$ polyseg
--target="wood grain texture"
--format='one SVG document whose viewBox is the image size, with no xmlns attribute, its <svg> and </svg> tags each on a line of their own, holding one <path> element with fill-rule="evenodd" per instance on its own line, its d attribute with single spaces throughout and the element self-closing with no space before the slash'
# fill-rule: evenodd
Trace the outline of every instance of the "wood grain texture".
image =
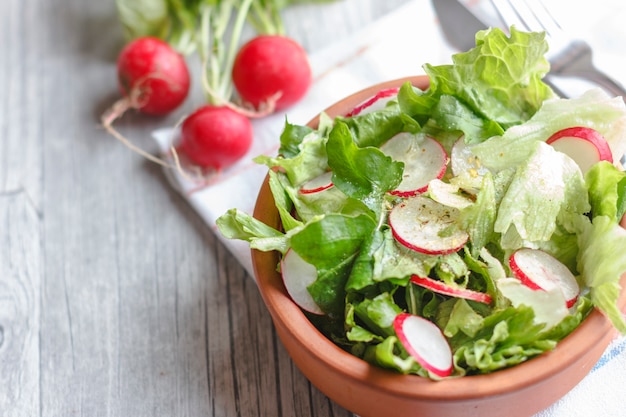
<svg viewBox="0 0 626 417">
<path fill-rule="evenodd" d="M 4 417 L 57 416 L 153 417 L 158 416 L 249 416 L 348 417 L 350 413 L 328 400 L 299 373 L 279 342 L 253 281 L 189 206 L 167 185 L 160 168 L 139 158 L 98 127 L 98 115 L 117 98 L 114 59 L 123 43 L 113 1 L 83 0 L 3 0 L 0 6 L 0 323 L 0 415 Z M 407 1 L 344 0 L 329 4 L 296 6 L 284 13 L 288 33 L 312 52 L 351 34 Z M 128 114 L 115 125 L 143 149 L 155 150 L 148 134 L 155 128 L 171 125 L 195 104 L 193 100 L 170 117 L 157 119 Z"/>
</svg>

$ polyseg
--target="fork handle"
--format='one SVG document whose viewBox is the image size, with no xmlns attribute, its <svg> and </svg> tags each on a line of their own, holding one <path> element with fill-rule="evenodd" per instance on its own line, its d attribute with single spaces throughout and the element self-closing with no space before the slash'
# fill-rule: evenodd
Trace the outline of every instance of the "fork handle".
<svg viewBox="0 0 626 417">
<path fill-rule="evenodd" d="M 581 76 L 597 84 L 602 87 L 606 90 L 612 95 L 616 96 L 620 96 L 626 100 L 626 89 L 618 82 L 606 74 L 598 70 L 594 71 L 590 71 L 581 74 Z"/>
<path fill-rule="evenodd" d="M 567 94 L 562 90 L 558 87 L 551 81 L 551 77 L 548 75 L 542 80 L 547 84 L 548 84 L 556 95 L 562 98 L 566 98 L 570 96 Z"/>
<path fill-rule="evenodd" d="M 570 67 L 567 72 L 563 71 L 564 72 L 557 71 L 553 74 L 561 77 L 577 77 L 591 82 L 603 88 L 612 96 L 621 96 L 626 102 L 626 90 L 623 85 L 605 73 L 599 70 L 595 66 L 590 68 L 589 67 L 577 69 L 574 67 Z M 560 95 L 566 98 L 566 95 Z"/>
<path fill-rule="evenodd" d="M 621 96 L 626 102 L 626 88 L 617 81 L 606 74 L 596 69 L 593 71 L 585 71 L 569 72 L 566 74 L 560 73 L 556 73 L 553 75 L 564 78 L 568 78 L 577 77 L 591 82 L 603 88 L 606 92 L 612 96 Z M 558 96 L 566 98 L 570 96 L 554 84 L 551 80 L 550 74 L 547 74 L 543 81 L 549 85 Z"/>
</svg>

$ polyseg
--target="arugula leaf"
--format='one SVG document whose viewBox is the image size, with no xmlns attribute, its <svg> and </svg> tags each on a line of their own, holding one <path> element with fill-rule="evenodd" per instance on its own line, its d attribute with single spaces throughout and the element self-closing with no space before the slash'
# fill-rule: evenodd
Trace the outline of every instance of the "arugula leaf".
<svg viewBox="0 0 626 417">
<path fill-rule="evenodd" d="M 344 260 L 353 258 L 360 248 L 364 240 L 374 229 L 376 225 L 368 215 L 360 215 L 352 217 L 339 214 L 328 214 L 308 222 L 305 226 L 291 237 L 291 246 L 304 260 L 320 269 L 331 269 Z"/>
<path fill-rule="evenodd" d="M 285 231 L 288 231 L 294 228 L 302 226 L 302 222 L 292 216 L 293 200 L 289 195 L 289 186 L 288 181 L 282 179 L 285 175 L 271 170 L 268 172 L 270 189 L 274 198 L 275 204 L 280 216 L 282 225 Z"/>
<path fill-rule="evenodd" d="M 354 142 L 350 131 L 345 123 L 338 121 L 330 133 L 326 147 L 328 158 L 328 164 L 333 174 L 332 180 L 334 185 L 350 197 L 362 200 L 367 207 L 375 213 L 377 219 L 382 209 L 382 202 L 386 192 L 397 187 L 402 179 L 403 163 L 395 161 L 375 147 L 359 148 Z"/>
<path fill-rule="evenodd" d="M 280 147 L 278 153 L 286 158 L 292 158 L 300 153 L 300 146 L 309 134 L 313 132 L 313 129 L 307 126 L 296 125 L 290 123 L 286 120 L 283 130 L 280 136 Z"/>
<path fill-rule="evenodd" d="M 317 304 L 326 312 L 330 314 L 343 313 L 345 294 L 345 284 L 351 267 L 365 238 L 372 232 L 376 225 L 368 215 L 360 215 L 353 217 L 337 214 L 330 214 L 313 220 L 304 225 L 299 231 L 291 236 L 291 247 L 307 262 L 315 266 L 318 271 L 318 278 L 308 289 Z"/>
<path fill-rule="evenodd" d="M 354 143 L 359 147 L 367 147 L 369 146 L 378 147 L 395 135 L 403 131 L 415 131 L 419 130 L 419 125 L 412 119 L 403 117 L 399 110 L 397 104 L 395 106 L 357 116 L 348 118 L 339 117 L 335 120 L 344 124 L 350 129 Z"/>
</svg>

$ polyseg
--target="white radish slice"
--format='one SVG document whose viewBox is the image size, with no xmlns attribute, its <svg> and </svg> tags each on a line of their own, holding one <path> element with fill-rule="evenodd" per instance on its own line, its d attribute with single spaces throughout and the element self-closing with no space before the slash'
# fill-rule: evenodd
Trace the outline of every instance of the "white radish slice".
<svg viewBox="0 0 626 417">
<path fill-rule="evenodd" d="M 453 355 L 447 340 L 439 328 L 433 323 L 425 318 L 407 313 L 400 313 L 395 318 L 393 324 L 394 329 L 400 341 L 408 353 L 424 368 L 433 374 L 443 378 L 451 375 L 453 368 Z"/>
<path fill-rule="evenodd" d="M 559 288 L 562 292 L 565 298 L 568 309 L 575 304 L 580 292 L 580 287 L 575 277 L 565 265 L 551 255 L 544 251 L 536 249 L 523 248 L 515 251 L 509 258 L 509 265 L 513 273 L 521 282 L 521 283 L 534 290 L 541 290 L 548 291 L 554 288 Z"/>
<path fill-rule="evenodd" d="M 441 179 L 445 174 L 447 165 L 448 157 L 447 153 L 441 144 L 431 137 L 402 132 L 396 135 L 383 144 L 379 149 L 385 154 L 393 159 L 404 163 L 403 179 L 397 188 L 390 193 L 402 197 L 407 197 L 421 193 L 427 190 L 429 182 L 434 179 Z"/>
<path fill-rule="evenodd" d="M 399 90 L 399 88 L 390 88 L 388 89 L 380 90 L 377 94 L 365 101 L 360 104 L 347 114 L 346 113 L 346 117 L 352 117 L 360 114 L 364 114 L 378 110 L 382 109 L 386 106 L 389 101 L 396 97 Z"/>
<path fill-rule="evenodd" d="M 576 162 L 584 175 L 596 162 L 603 161 L 613 162 L 612 152 L 605 138 L 597 131 L 593 129 L 585 127 L 573 127 L 561 130 L 552 135 L 546 142 L 554 147 L 554 149 L 567 155 Z"/>
<path fill-rule="evenodd" d="M 441 294 L 474 301 L 486 304 L 491 304 L 492 298 L 489 294 L 468 289 L 453 287 L 441 281 L 426 277 L 422 277 L 417 275 L 413 275 L 410 280 L 411 282 L 438 293 Z"/>
<path fill-rule="evenodd" d="M 318 176 L 307 182 L 300 188 L 299 192 L 302 194 L 311 194 L 323 191 L 333 186 L 332 180 L 332 172 L 328 171 Z"/>
<path fill-rule="evenodd" d="M 389 213 L 389 223 L 393 235 L 397 241 L 406 247 L 424 254 L 448 254 L 460 250 L 466 243 L 469 237 L 467 232 L 456 226 L 459 210 L 455 208 L 446 206 L 424 196 L 418 195 L 404 200 L 396 205 Z"/>
<path fill-rule="evenodd" d="M 305 261 L 293 250 L 289 249 L 283 257 L 281 261 L 281 271 L 284 285 L 290 297 L 298 306 L 307 311 L 314 314 L 323 315 L 324 313 L 321 309 L 315 302 L 308 290 L 308 286 L 314 282 L 317 278 L 317 271 L 315 267 Z"/>
<path fill-rule="evenodd" d="M 460 189 L 456 186 L 438 179 L 435 179 L 430 182 L 428 186 L 428 196 L 434 200 L 444 205 L 461 209 L 471 206 L 474 202 L 470 199 L 459 194 Z"/>
<path fill-rule="evenodd" d="M 452 147 L 450 155 L 451 160 L 450 164 L 453 175 L 458 176 L 463 173 L 467 173 L 473 177 L 485 175 L 488 169 L 482 165 L 479 158 L 472 152 L 471 147 L 465 143 L 465 136 L 463 135 L 458 139 L 457 139 Z"/>
</svg>

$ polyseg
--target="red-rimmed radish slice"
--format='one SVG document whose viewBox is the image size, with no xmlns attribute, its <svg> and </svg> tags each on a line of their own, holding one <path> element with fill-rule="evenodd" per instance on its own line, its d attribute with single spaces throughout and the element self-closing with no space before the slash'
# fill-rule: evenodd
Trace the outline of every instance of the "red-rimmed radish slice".
<svg viewBox="0 0 626 417">
<path fill-rule="evenodd" d="M 357 106 L 345 116 L 347 117 L 352 117 L 361 114 L 365 114 L 374 111 L 379 110 L 384 108 L 390 100 L 396 97 L 399 90 L 399 88 L 390 88 L 381 90 L 375 95 Z"/>
<path fill-rule="evenodd" d="M 534 290 L 542 290 L 547 291 L 555 287 L 561 290 L 565 298 L 567 307 L 573 306 L 578 298 L 580 292 L 580 288 L 575 277 L 565 265 L 551 255 L 544 251 L 536 249 L 523 248 L 515 251 L 509 258 L 509 265 L 514 275 L 526 286 Z"/>
<path fill-rule="evenodd" d="M 320 315 L 324 314 L 320 307 L 316 304 L 308 290 L 308 286 L 314 282 L 317 278 L 317 271 L 315 267 L 305 261 L 293 250 L 289 249 L 283 257 L 281 261 L 281 271 L 283 282 L 288 294 L 297 305 L 303 309 L 311 313 Z"/>
<path fill-rule="evenodd" d="M 433 374 L 443 378 L 451 375 L 453 368 L 453 355 L 447 340 L 439 328 L 433 323 L 425 318 L 407 313 L 400 313 L 394 318 L 393 327 L 400 341 L 408 353 L 424 368 Z"/>
<path fill-rule="evenodd" d="M 575 161 L 579 166 L 583 174 L 587 172 L 591 166 L 600 161 L 614 162 L 611 150 L 605 138 L 596 130 L 586 127 L 581 127 L 577 126 L 561 130 L 553 134 L 546 142 L 551 145 L 557 150 L 567 155 Z"/>
<path fill-rule="evenodd" d="M 424 254 L 448 254 L 460 250 L 466 243 L 469 237 L 467 232 L 456 226 L 459 213 L 458 209 L 446 206 L 424 196 L 418 195 L 404 200 L 396 205 L 389 213 L 389 222 L 393 235 L 398 242 L 408 248 Z"/>
<path fill-rule="evenodd" d="M 455 176 L 458 176 L 465 172 L 469 173 L 469 175 L 474 176 L 484 175 L 489 170 L 481 164 L 480 159 L 472 152 L 471 147 L 465 143 L 465 136 L 463 135 L 458 139 L 456 140 L 452 147 L 450 154 L 450 164 L 452 172 Z"/>
<path fill-rule="evenodd" d="M 440 179 L 445 175 L 448 159 L 448 154 L 440 143 L 431 137 L 402 132 L 396 135 L 383 144 L 379 149 L 385 154 L 393 159 L 404 163 L 403 179 L 397 188 L 390 193 L 402 197 L 406 197 L 418 194 L 427 190 L 429 182 L 434 179 Z"/>
<path fill-rule="evenodd" d="M 468 289 L 453 287 L 441 281 L 427 277 L 423 277 L 416 275 L 411 275 L 411 282 L 435 292 L 441 294 L 474 301 L 486 304 L 491 304 L 492 298 L 489 294 Z"/>
<path fill-rule="evenodd" d="M 299 192 L 303 194 L 311 194 L 323 191 L 333 186 L 332 180 L 332 172 L 328 171 L 318 176 L 307 182 L 300 188 Z"/>
</svg>

